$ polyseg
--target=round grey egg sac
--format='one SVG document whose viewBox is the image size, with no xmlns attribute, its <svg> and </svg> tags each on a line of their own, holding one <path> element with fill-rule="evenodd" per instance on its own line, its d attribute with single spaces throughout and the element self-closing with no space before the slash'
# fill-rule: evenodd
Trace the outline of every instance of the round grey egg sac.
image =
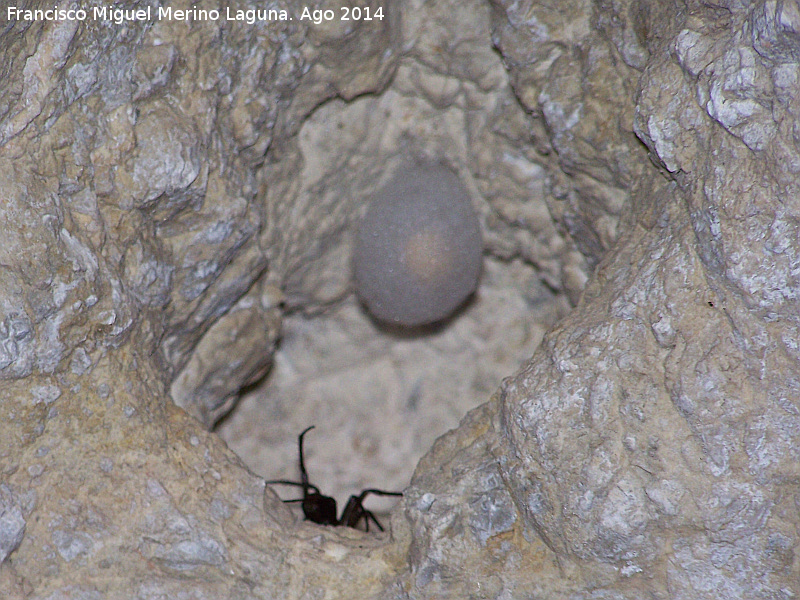
<svg viewBox="0 0 800 600">
<path fill-rule="evenodd" d="M 468 194 L 457 175 L 445 166 L 438 164 L 410 164 L 398 170 L 393 177 L 372 199 L 358 230 L 353 259 L 355 286 L 358 295 L 372 315 L 381 321 L 402 326 L 416 326 L 437 322 L 451 315 L 476 289 L 481 270 L 483 246 L 479 221 L 471 205 Z"/>
</svg>

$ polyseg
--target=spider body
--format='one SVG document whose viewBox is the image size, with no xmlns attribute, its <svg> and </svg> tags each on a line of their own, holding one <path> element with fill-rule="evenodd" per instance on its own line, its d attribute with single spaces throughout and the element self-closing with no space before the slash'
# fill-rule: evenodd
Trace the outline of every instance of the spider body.
<svg viewBox="0 0 800 600">
<path fill-rule="evenodd" d="M 301 432 L 298 438 L 299 458 L 301 481 L 297 482 L 286 480 L 269 480 L 266 484 L 280 484 L 301 487 L 303 492 L 302 498 L 282 501 L 288 503 L 301 502 L 302 509 L 305 519 L 321 525 L 344 526 L 357 529 L 362 520 L 368 532 L 370 520 L 377 526 L 380 531 L 385 530 L 371 511 L 367 510 L 363 505 L 365 498 L 370 494 L 386 496 L 402 496 L 401 492 L 389 492 L 372 488 L 363 490 L 358 496 L 354 495 L 350 497 L 342 513 L 341 518 L 337 518 L 337 504 L 334 498 L 322 494 L 317 486 L 311 484 L 304 463 L 303 440 L 306 433 L 315 427 L 312 425 Z"/>
</svg>

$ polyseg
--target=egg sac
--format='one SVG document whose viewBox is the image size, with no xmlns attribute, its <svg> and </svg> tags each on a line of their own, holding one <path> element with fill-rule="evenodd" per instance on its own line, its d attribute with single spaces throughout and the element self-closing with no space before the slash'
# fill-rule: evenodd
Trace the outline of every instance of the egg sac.
<svg viewBox="0 0 800 600">
<path fill-rule="evenodd" d="M 412 163 L 398 170 L 393 177 L 372 199 L 358 230 L 353 261 L 356 291 L 366 307 L 378 319 L 395 325 L 416 326 L 437 322 L 452 314 L 476 289 L 481 270 L 483 246 L 479 221 L 470 203 L 468 193 L 455 173 L 443 165 Z"/>
</svg>

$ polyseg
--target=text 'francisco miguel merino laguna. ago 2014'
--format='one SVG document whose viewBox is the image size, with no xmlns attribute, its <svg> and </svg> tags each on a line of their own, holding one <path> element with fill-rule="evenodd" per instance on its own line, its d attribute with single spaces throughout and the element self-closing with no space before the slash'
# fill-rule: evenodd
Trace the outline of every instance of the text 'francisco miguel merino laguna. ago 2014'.
<svg viewBox="0 0 800 600">
<path fill-rule="evenodd" d="M 217 9 L 206 9 L 194 8 L 182 10 L 169 7 L 157 7 L 154 11 L 152 6 L 135 9 L 123 9 L 104 6 L 95 6 L 88 10 L 80 8 L 63 9 L 56 5 L 51 9 L 28 9 L 11 6 L 7 7 L 6 14 L 8 21 L 82 21 L 91 20 L 112 22 L 119 25 L 126 22 L 159 20 L 178 21 L 240 21 L 251 25 L 261 21 L 288 21 L 293 19 L 285 9 L 232 9 L 228 6 Z M 316 24 L 337 19 L 342 21 L 383 20 L 383 10 L 380 6 L 376 8 L 362 7 L 339 7 L 338 11 L 304 8 L 299 17 L 300 21 L 308 20 Z"/>
</svg>

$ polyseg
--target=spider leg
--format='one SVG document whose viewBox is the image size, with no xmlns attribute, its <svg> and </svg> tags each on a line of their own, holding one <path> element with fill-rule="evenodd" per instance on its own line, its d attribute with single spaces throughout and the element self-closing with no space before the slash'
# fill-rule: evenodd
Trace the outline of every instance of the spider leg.
<svg viewBox="0 0 800 600">
<path fill-rule="evenodd" d="M 290 485 L 299 487 L 303 487 L 303 483 L 295 482 L 287 480 L 269 480 L 264 482 L 267 484 L 273 484 Z M 315 493 L 321 493 L 318 487 L 314 485 L 309 483 L 307 487 Z"/>
<path fill-rule="evenodd" d="M 298 438 L 299 458 L 302 484 L 304 497 L 307 496 L 308 490 L 310 486 L 307 472 L 304 463 L 303 440 L 306 433 L 316 427 L 313 425 L 308 427 L 300 433 Z M 319 492 L 318 488 L 316 492 Z"/>
<path fill-rule="evenodd" d="M 371 511 L 364 509 L 364 515 L 365 529 L 368 533 L 369 529 L 369 523 L 370 519 L 373 521 L 380 531 L 384 532 L 384 529 L 373 513 Z"/>
<path fill-rule="evenodd" d="M 368 494 L 372 494 L 386 496 L 403 496 L 403 492 L 393 492 L 370 488 L 362 491 L 358 497 L 360 501 L 364 500 Z"/>
<path fill-rule="evenodd" d="M 357 529 L 359 523 L 364 516 L 365 511 L 362 504 L 363 496 L 351 495 L 342 513 L 342 516 L 339 520 L 339 524 L 345 526 Z"/>
<path fill-rule="evenodd" d="M 402 496 L 401 492 L 389 492 L 371 488 L 362 491 L 358 496 L 351 496 L 347 503 L 338 524 L 353 528 L 357 528 L 363 518 L 366 531 L 369 531 L 369 523 L 371 519 L 382 532 L 384 529 L 373 513 L 363 506 L 363 502 L 367 495 L 371 494 L 387 496 Z"/>
<path fill-rule="evenodd" d="M 351 496 L 343 512 L 342 517 L 338 524 L 357 529 L 362 519 L 365 526 L 365 531 L 369 532 L 370 519 L 373 521 L 380 531 L 384 531 L 384 529 L 373 513 L 367 509 L 364 508 L 360 496 Z"/>
</svg>

